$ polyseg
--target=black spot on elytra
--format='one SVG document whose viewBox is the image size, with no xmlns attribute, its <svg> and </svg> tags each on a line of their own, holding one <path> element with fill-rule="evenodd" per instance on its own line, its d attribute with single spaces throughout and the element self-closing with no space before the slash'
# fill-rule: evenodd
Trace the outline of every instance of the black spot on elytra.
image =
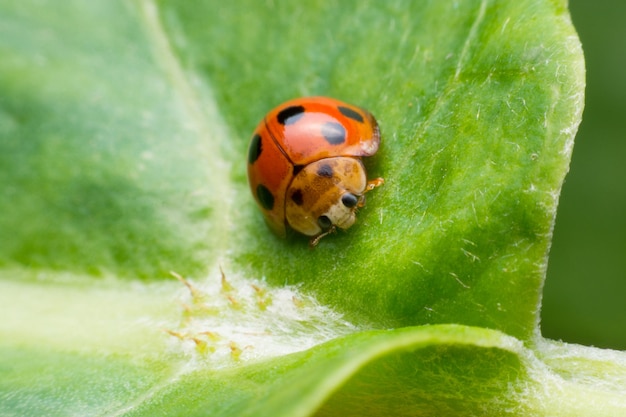
<svg viewBox="0 0 626 417">
<path fill-rule="evenodd" d="M 274 205 L 274 197 L 267 187 L 261 184 L 256 187 L 256 193 L 257 197 L 263 208 L 267 210 L 272 210 Z"/>
<path fill-rule="evenodd" d="M 278 113 L 277 118 L 278 122 L 283 125 L 286 125 L 294 123 L 303 116 L 305 110 L 303 106 L 291 106 L 282 110 Z"/>
<path fill-rule="evenodd" d="M 332 178 L 334 174 L 333 168 L 329 165 L 328 164 L 324 164 L 319 167 L 317 171 L 317 175 L 321 177 Z"/>
<path fill-rule="evenodd" d="M 301 206 L 303 203 L 303 197 L 302 190 L 298 189 L 295 189 L 291 195 L 292 202 L 293 201 L 296 205 Z"/>
<path fill-rule="evenodd" d="M 364 120 L 361 114 L 354 110 L 350 108 L 341 106 L 338 106 L 338 110 L 345 116 L 358 122 L 363 123 Z"/>
<path fill-rule="evenodd" d="M 249 148 L 248 158 L 249 164 L 253 164 L 259 157 L 262 151 L 262 137 L 258 134 L 254 134 L 251 140 Z"/>
<path fill-rule="evenodd" d="M 327 142 L 332 145 L 338 145 L 345 142 L 346 138 L 346 133 L 345 129 L 341 124 L 334 122 L 328 122 L 321 126 L 321 132 Z"/>
</svg>

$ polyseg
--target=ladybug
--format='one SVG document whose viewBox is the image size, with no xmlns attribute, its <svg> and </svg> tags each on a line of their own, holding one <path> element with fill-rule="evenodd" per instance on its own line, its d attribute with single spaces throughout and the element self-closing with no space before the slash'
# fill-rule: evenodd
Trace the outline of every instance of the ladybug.
<svg viewBox="0 0 626 417">
<path fill-rule="evenodd" d="M 356 211 L 365 204 L 365 193 L 383 184 L 384 180 L 379 178 L 368 181 L 361 157 L 371 156 L 377 152 L 380 142 L 380 132 L 376 120 L 368 111 L 332 98 L 322 97 L 306 97 L 288 101 L 271 110 L 258 125 L 251 139 L 248 154 L 248 177 L 251 191 L 269 226 L 278 236 L 286 237 L 288 228 L 311 237 L 310 246 L 315 247 L 321 238 L 339 229 L 347 229 L 353 225 L 356 219 Z"/>
</svg>

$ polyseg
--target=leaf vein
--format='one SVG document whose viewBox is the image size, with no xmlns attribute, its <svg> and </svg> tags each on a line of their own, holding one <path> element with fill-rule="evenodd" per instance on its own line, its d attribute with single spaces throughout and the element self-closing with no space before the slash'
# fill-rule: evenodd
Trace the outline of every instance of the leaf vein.
<svg viewBox="0 0 626 417">
<path fill-rule="evenodd" d="M 183 108 L 191 123 L 193 131 L 200 136 L 199 157 L 206 161 L 206 187 L 198 193 L 209 200 L 206 204 L 215 209 L 212 213 L 211 226 L 211 236 L 219 251 L 225 252 L 227 247 L 229 225 L 231 221 L 231 211 L 228 206 L 234 201 L 230 185 L 230 172 L 232 167 L 224 153 L 230 150 L 225 148 L 232 142 L 227 139 L 231 136 L 226 122 L 220 113 L 216 100 L 210 87 L 201 77 L 184 68 L 171 43 L 168 34 L 162 24 L 158 6 L 154 0 L 137 0 L 141 14 L 149 36 L 153 44 L 157 61 L 162 66 L 172 85 L 173 89 L 181 100 Z M 215 258 L 219 263 L 220 255 Z"/>
<path fill-rule="evenodd" d="M 471 47 L 477 35 L 479 28 L 483 21 L 486 13 L 487 5 L 489 0 L 482 0 L 480 4 L 479 9 L 466 38 L 460 53 L 459 58 L 455 67 L 455 72 L 452 78 L 443 89 L 442 94 L 439 94 L 436 101 L 431 110 L 426 117 L 420 129 L 416 130 L 415 139 L 416 142 L 423 137 L 430 127 L 437 114 L 439 113 L 452 91 L 454 91 L 454 87 L 458 81 L 468 54 Z M 405 153 L 401 162 L 396 166 L 401 167 L 414 157 L 414 153 Z M 439 152 L 443 151 L 445 147 L 439 150 Z"/>
</svg>

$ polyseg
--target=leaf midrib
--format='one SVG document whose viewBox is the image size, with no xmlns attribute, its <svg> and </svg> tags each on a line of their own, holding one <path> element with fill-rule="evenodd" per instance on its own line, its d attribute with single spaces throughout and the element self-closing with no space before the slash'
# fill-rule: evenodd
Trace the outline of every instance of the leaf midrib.
<svg viewBox="0 0 626 417">
<path fill-rule="evenodd" d="M 184 112 L 192 123 L 191 129 L 199 138 L 201 154 L 196 156 L 205 160 L 205 172 L 207 180 L 207 187 L 213 200 L 209 205 L 221 208 L 212 212 L 211 227 L 211 238 L 216 244 L 217 253 L 213 252 L 214 268 L 207 269 L 216 269 L 223 258 L 229 245 L 229 226 L 232 222 L 232 207 L 234 200 L 231 178 L 232 164 L 225 155 L 225 149 L 232 141 L 228 140 L 232 135 L 228 126 L 220 111 L 211 87 L 203 77 L 184 67 L 170 40 L 174 36 L 169 34 L 162 23 L 158 5 L 152 0 L 137 0 L 137 6 L 157 63 L 161 66 L 174 92 L 180 99 Z M 175 37 L 184 37 L 183 33 L 178 33 Z"/>
</svg>

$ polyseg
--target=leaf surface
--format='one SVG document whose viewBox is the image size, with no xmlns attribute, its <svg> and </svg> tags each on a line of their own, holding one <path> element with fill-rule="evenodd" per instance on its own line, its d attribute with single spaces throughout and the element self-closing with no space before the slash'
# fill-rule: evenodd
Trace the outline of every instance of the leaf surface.
<svg viewBox="0 0 626 417">
<path fill-rule="evenodd" d="M 523 386 L 531 384 L 538 312 L 557 201 L 583 105 L 584 70 L 581 50 L 564 2 L 531 0 L 517 2 L 471 1 L 307 2 L 188 2 L 140 0 L 78 2 L 0 2 L 0 196 L 1 357 L 0 412 L 9 415 L 292 415 L 368 415 L 448 413 L 475 415 L 494 410 L 524 415 Z M 249 193 L 246 177 L 247 144 L 255 126 L 268 110 L 291 97 L 326 94 L 368 108 L 378 119 L 384 135 L 379 153 L 366 161 L 370 177 L 384 176 L 386 185 L 372 192 L 354 228 L 325 238 L 313 252 L 301 236 L 282 240 L 270 234 Z M 284 354 L 265 355 L 261 344 L 208 340 L 221 333 L 213 327 L 188 335 L 173 330 L 208 317 L 220 329 L 266 317 L 271 324 L 253 335 L 295 334 Z M 229 291 L 227 280 L 206 299 L 177 308 L 185 288 L 171 279 L 170 270 L 196 280 L 216 283 L 220 266 L 236 288 Z M 286 332 L 266 312 L 294 309 Z M 286 285 L 298 294 L 284 302 L 281 288 Z M 303 310 L 317 313 L 297 322 Z M 198 347 L 192 355 L 180 345 Z"/>
</svg>

